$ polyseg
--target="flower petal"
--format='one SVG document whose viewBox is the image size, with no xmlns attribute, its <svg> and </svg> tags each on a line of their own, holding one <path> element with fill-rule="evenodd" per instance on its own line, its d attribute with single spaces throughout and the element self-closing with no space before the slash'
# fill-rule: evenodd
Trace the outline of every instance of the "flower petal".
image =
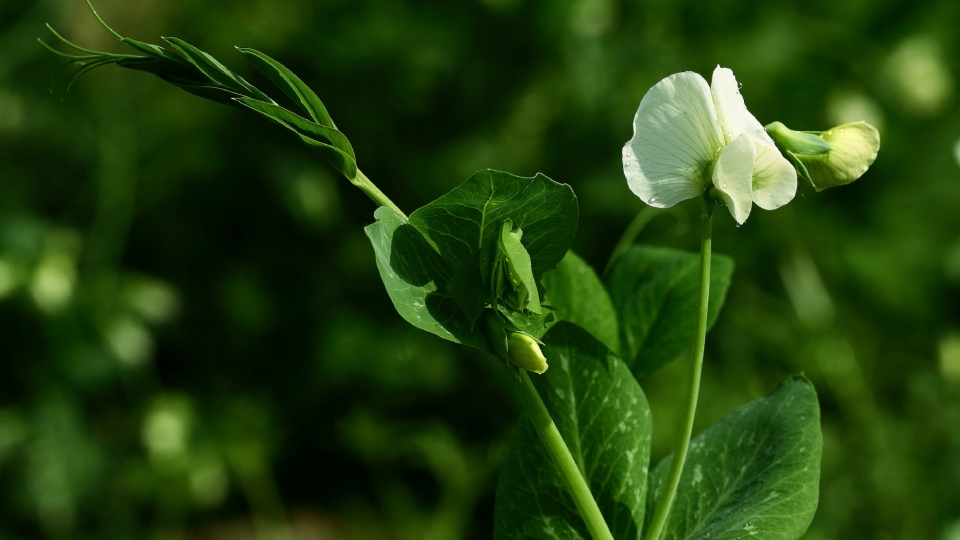
<svg viewBox="0 0 960 540">
<path fill-rule="evenodd" d="M 735 220 L 740 224 L 744 223 L 750 213 L 752 206 L 752 175 L 756 158 L 756 151 L 752 135 L 744 133 L 736 138 L 722 150 L 713 172 L 713 183 Z"/>
<path fill-rule="evenodd" d="M 794 198 L 797 188 L 797 176 L 795 168 L 780 152 L 772 141 L 767 137 L 754 137 L 755 148 L 757 153 L 752 176 L 753 200 L 757 205 L 766 210 L 773 210 L 782 206 L 789 202 Z"/>
<path fill-rule="evenodd" d="M 743 133 L 765 132 L 763 127 L 755 117 L 750 113 L 746 107 L 737 82 L 732 70 L 723 68 L 718 65 L 713 72 L 711 84 L 711 90 L 720 125 L 724 135 L 724 140 L 728 143 Z"/>
<path fill-rule="evenodd" d="M 709 86 L 700 75 L 689 71 L 672 75 L 662 80 L 647 92 L 640 104 L 634 119 L 634 137 L 623 147 L 623 167 L 630 189 L 646 203 L 659 208 L 665 208 L 702 194 L 709 184 L 706 173 L 723 144 L 723 137 L 716 119 L 716 112 Z"/>
</svg>

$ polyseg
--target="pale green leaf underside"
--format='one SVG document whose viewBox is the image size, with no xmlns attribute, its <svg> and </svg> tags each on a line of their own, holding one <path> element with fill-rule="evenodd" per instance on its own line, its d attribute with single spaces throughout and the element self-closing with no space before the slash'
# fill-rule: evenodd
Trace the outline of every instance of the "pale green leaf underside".
<svg viewBox="0 0 960 540">
<path fill-rule="evenodd" d="M 576 324 L 586 330 L 611 350 L 616 351 L 620 350 L 617 316 L 612 302 L 605 288 L 593 268 L 572 251 L 568 251 L 556 268 L 543 274 L 542 282 L 547 295 L 545 303 L 555 308 L 558 319 Z"/>
<path fill-rule="evenodd" d="M 638 379 L 642 379 L 672 360 L 693 342 L 695 335 L 696 308 L 699 286 L 699 255 L 672 249 L 642 246 L 634 246 L 618 258 L 605 281 L 619 319 L 621 356 Z M 733 272 L 733 261 L 729 257 L 714 254 L 712 258 L 710 296 L 708 311 L 708 325 L 712 327 L 722 306 Z"/>
<path fill-rule="evenodd" d="M 380 276 L 397 311 L 406 321 L 416 327 L 454 342 L 466 344 L 486 351 L 488 347 L 484 337 L 470 325 L 451 297 L 442 290 L 450 274 L 446 264 L 420 233 L 389 208 L 379 207 L 375 213 L 376 222 L 366 227 L 365 231 L 373 246 Z"/>
<path fill-rule="evenodd" d="M 784 379 L 770 394 L 738 409 L 692 440 L 671 513 L 661 540 L 795 540 L 801 537 L 809 525 L 817 508 L 822 444 L 817 396 L 812 384 L 801 375 Z M 651 472 L 648 510 L 652 508 L 666 478 L 672 456 L 668 456 Z"/>
<path fill-rule="evenodd" d="M 614 537 L 619 540 L 639 538 L 644 512 L 651 427 L 649 408 L 643 393 L 625 365 L 602 344 L 576 325 L 561 321 L 545 334 L 543 351 L 551 365 L 546 373 L 532 378 L 560 432 L 582 470 Z M 516 440 L 501 473 L 497 489 L 495 508 L 495 539 L 590 540 L 585 526 L 532 425 L 522 415 Z"/>
</svg>

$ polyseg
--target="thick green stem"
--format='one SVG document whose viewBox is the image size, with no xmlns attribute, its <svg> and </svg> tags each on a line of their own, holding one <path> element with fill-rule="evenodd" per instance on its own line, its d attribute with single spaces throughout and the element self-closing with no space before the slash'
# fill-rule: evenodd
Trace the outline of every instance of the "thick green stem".
<svg viewBox="0 0 960 540">
<path fill-rule="evenodd" d="M 519 369 L 519 376 L 511 377 L 528 416 L 540 437 L 559 474 L 573 499 L 578 510 L 594 540 L 613 540 L 613 537 L 585 480 L 580 469 L 569 450 L 532 382 L 526 370 Z"/>
<path fill-rule="evenodd" d="M 357 174 L 355 178 L 349 181 L 354 185 L 361 189 L 376 205 L 389 207 L 406 220 L 407 216 L 371 181 L 358 169 Z"/>
<path fill-rule="evenodd" d="M 659 540 L 668 518 L 680 479 L 690 443 L 698 398 L 704 353 L 705 338 L 707 330 L 707 321 L 709 294 L 711 255 L 712 213 L 705 203 L 701 226 L 701 251 L 697 332 L 692 351 L 692 364 L 688 390 L 684 429 L 681 441 L 674 454 L 668 476 L 657 501 L 657 505 L 645 540 Z"/>
</svg>

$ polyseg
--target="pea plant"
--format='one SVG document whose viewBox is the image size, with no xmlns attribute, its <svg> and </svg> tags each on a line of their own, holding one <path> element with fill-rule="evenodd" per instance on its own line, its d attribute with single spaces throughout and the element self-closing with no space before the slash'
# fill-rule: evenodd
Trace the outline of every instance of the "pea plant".
<svg viewBox="0 0 960 540">
<path fill-rule="evenodd" d="M 255 49 L 238 49 L 284 95 L 269 96 L 210 56 L 178 38 L 164 38 L 166 47 L 124 38 L 103 22 L 90 5 L 101 25 L 135 53 L 117 54 L 84 49 L 49 29 L 69 54 L 41 42 L 74 69 L 64 82 L 67 88 L 87 71 L 110 64 L 149 73 L 202 98 L 247 109 L 283 127 L 316 152 L 378 205 L 366 230 L 385 289 L 400 316 L 413 326 L 450 341 L 484 351 L 505 367 L 523 406 L 516 439 L 501 473 L 496 492 L 494 536 L 498 539 L 797 539 L 805 532 L 818 506 L 821 442 L 817 394 L 802 374 L 784 379 L 768 395 L 744 405 L 696 437 L 692 437 L 707 332 L 717 318 L 733 274 L 733 260 L 710 252 L 715 208 L 725 207 L 739 226 L 748 219 L 754 204 L 767 211 L 776 209 L 794 199 L 799 176 L 819 191 L 854 181 L 873 163 L 880 145 L 877 129 L 861 121 L 822 131 L 793 131 L 777 121 L 764 127 L 747 109 L 732 70 L 717 66 L 710 84 L 696 72 L 666 76 L 643 96 L 633 121 L 634 136 L 623 148 L 623 170 L 630 189 L 650 207 L 667 208 L 687 199 L 699 199 L 701 207 L 701 254 L 641 245 L 618 249 L 603 279 L 570 249 L 578 226 L 578 201 L 571 187 L 540 174 L 529 178 L 491 169 L 477 172 L 456 188 L 407 215 L 360 171 L 354 150 L 315 93 L 283 65 Z M 657 464 L 650 464 L 651 414 L 640 382 L 689 348 L 691 364 L 680 438 L 674 453 Z"/>
</svg>

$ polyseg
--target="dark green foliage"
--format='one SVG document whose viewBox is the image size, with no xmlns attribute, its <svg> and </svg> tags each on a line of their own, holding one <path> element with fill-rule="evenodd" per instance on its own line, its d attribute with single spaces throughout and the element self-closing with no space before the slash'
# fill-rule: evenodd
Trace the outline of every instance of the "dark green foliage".
<svg viewBox="0 0 960 540">
<path fill-rule="evenodd" d="M 619 327 L 614 306 L 603 284 L 593 269 L 581 258 L 570 250 L 559 264 L 557 268 L 545 273 L 542 280 L 547 294 L 546 301 L 556 312 L 558 318 L 575 324 L 586 330 L 612 351 L 619 351 Z"/>
<path fill-rule="evenodd" d="M 797 540 L 805 533 L 816 511 L 818 502 L 822 442 L 819 405 L 813 385 L 804 376 L 785 378 L 769 395 L 741 407 L 692 440 L 674 504 L 662 538 L 666 540 L 730 540 L 748 538 L 763 540 Z M 672 454 L 651 470 L 648 494 L 648 516 L 652 511 L 672 461 Z"/>
<path fill-rule="evenodd" d="M 619 257 L 607 276 L 607 286 L 619 317 L 621 354 L 636 376 L 643 379 L 675 358 L 693 342 L 696 329 L 696 307 L 698 295 L 700 262 L 698 254 L 663 248 L 635 246 Z M 714 254 L 712 258 L 710 296 L 708 311 L 708 328 L 714 324 L 723 305 L 733 272 L 733 262 L 729 257 Z"/>
<path fill-rule="evenodd" d="M 397 315 L 381 283 L 370 244 L 359 228 L 374 222 L 371 203 L 293 138 L 240 108 L 219 107 L 131 70 L 96 70 L 60 96 L 48 93 L 59 60 L 32 42 L 49 22 L 72 41 L 104 50 L 148 56 L 133 40 L 113 41 L 84 10 L 83 1 L 0 1 L 0 276 L 0 339 L 0 536 L 12 538 L 250 538 L 258 535 L 253 523 L 290 522 L 298 533 L 324 538 L 491 538 L 494 486 L 517 420 L 517 406 L 496 360 L 412 327 Z M 640 97 L 663 76 L 689 69 L 708 76 L 718 62 L 736 72 L 747 105 L 760 121 L 818 130 L 862 118 L 881 126 L 884 149 L 868 173 L 854 184 L 818 194 L 802 183 L 795 201 L 775 212 L 756 211 L 741 229 L 716 214 L 714 248 L 736 260 L 737 271 L 716 326 L 709 335 L 696 434 L 791 373 L 804 371 L 816 385 L 823 408 L 824 450 L 821 503 L 807 538 L 947 538 L 957 530 L 960 378 L 956 369 L 960 275 L 960 171 L 953 153 L 958 136 L 955 2 L 822 2 L 774 1 L 634 3 L 602 0 L 560 2 L 359 0 L 352 2 L 123 2 L 100 1 L 102 15 L 125 34 L 163 45 L 172 63 L 130 60 L 124 67 L 175 73 L 193 84 L 196 69 L 157 36 L 173 34 L 208 52 L 294 114 L 314 119 L 231 48 L 237 43 L 264 51 L 294 71 L 321 96 L 359 153 L 362 168 L 402 209 L 412 211 L 487 166 L 532 177 L 538 170 L 575 189 L 582 214 L 573 248 L 590 266 L 603 268 L 624 228 L 644 205 L 627 190 L 618 157 Z M 172 392 L 194 404 L 183 470 L 154 460 L 142 437 L 155 398 Z M 688 366 L 683 358 L 646 378 L 643 387 L 658 417 L 651 450 L 655 462 L 672 451 L 678 437 L 667 420 L 681 401 Z M 656 214 L 638 241 L 694 251 L 699 206 L 693 202 Z M 71 276 L 76 277 L 64 312 L 37 301 L 36 277 Z M 144 331 L 151 351 L 141 365 L 120 363 L 114 339 L 132 328 Z M 264 472 L 245 485 L 221 458 L 228 450 Z M 192 479 L 227 479 L 223 499 L 195 489 Z M 920 65 L 933 76 L 909 75 Z"/>
</svg>

